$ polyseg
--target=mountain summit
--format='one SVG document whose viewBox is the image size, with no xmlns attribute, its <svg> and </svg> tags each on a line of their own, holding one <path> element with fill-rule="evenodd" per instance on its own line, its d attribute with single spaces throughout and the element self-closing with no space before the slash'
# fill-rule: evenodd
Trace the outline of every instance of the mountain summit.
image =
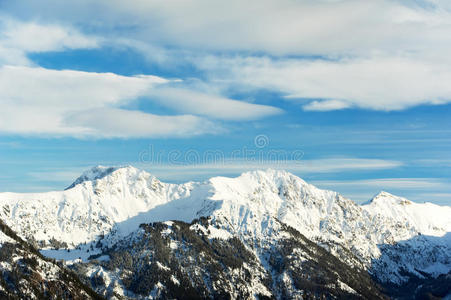
<svg viewBox="0 0 451 300">
<path fill-rule="evenodd" d="M 79 257 L 88 264 L 90 257 L 106 256 L 112 258 L 111 249 L 128 249 L 134 245 L 146 253 L 146 248 L 135 244 L 144 238 L 142 228 L 159 231 L 164 228 L 175 244 L 183 242 L 177 238 L 183 225 L 174 228 L 172 221 L 194 224 L 186 229 L 208 240 L 229 240 L 233 238 L 257 260 L 247 261 L 261 268 L 262 275 L 269 271 L 267 263 L 273 245 L 289 239 L 310 241 L 308 245 L 316 245 L 346 265 L 364 270 L 382 282 L 398 285 L 408 282 L 412 278 L 427 279 L 451 272 L 451 242 L 446 236 L 451 230 L 451 207 L 438 206 L 430 203 L 420 204 L 383 192 L 364 205 L 359 205 L 336 192 L 319 189 L 288 172 L 272 170 L 247 172 L 235 178 L 215 177 L 203 182 L 190 182 L 182 184 L 163 183 L 149 173 L 130 166 L 119 168 L 98 166 L 85 172 L 65 191 L 33 194 L 0 193 L 0 215 L 11 228 L 40 248 L 46 255 L 65 259 L 67 263 L 77 263 Z M 274 295 L 274 289 L 265 285 L 263 294 Z M 158 221 L 164 227 L 141 227 Z M 313 255 L 302 252 L 303 260 L 311 260 Z M 107 274 L 120 278 L 125 274 Z M 398 259 L 401 252 L 404 259 Z M 122 289 L 135 289 L 128 286 Z"/>
<path fill-rule="evenodd" d="M 113 167 L 107 167 L 99 165 L 99 166 L 94 167 L 86 171 L 73 182 L 66 190 L 70 189 L 76 186 L 77 185 L 87 181 L 92 181 L 103 178 L 103 177 L 107 176 L 121 168 Z"/>
</svg>

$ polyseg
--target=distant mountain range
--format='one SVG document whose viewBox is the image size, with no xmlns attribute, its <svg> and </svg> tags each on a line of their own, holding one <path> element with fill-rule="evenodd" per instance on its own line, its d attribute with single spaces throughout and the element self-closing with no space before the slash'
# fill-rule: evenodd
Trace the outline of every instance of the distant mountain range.
<svg viewBox="0 0 451 300">
<path fill-rule="evenodd" d="M 10 296 L 33 295 L 59 295 L 36 282 L 30 274 L 39 273 L 42 281 L 72 287 L 79 283 L 84 293 L 71 298 L 104 297 L 110 299 L 335 299 L 420 299 L 451 298 L 451 207 L 426 203 L 420 204 L 383 192 L 361 206 L 335 192 L 318 189 L 292 174 L 274 170 L 247 172 L 236 178 L 215 177 L 203 182 L 176 184 L 163 183 L 147 172 L 131 167 L 114 168 L 99 166 L 85 172 L 65 191 L 32 194 L 0 193 L 0 217 L 3 221 L 0 253 L 10 253 L 6 249 L 15 249 L 13 257 L 2 258 L 0 265 L 3 278 L 0 282 L 0 293 Z M 17 267 L 18 256 L 22 260 L 23 276 L 17 278 L 10 276 Z M 38 268 L 46 263 L 53 271 L 46 273 Z M 19 235 L 13 241 L 7 232 Z M 18 245 L 28 245 L 22 251 Z M 31 262 L 30 256 L 39 262 Z"/>
</svg>

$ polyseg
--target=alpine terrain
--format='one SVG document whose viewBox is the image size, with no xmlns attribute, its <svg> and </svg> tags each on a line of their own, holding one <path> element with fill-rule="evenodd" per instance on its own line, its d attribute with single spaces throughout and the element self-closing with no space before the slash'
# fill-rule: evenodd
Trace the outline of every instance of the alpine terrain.
<svg viewBox="0 0 451 300">
<path fill-rule="evenodd" d="M 236 178 L 215 177 L 203 182 L 172 184 L 162 182 L 147 172 L 131 167 L 114 168 L 98 166 L 84 173 L 64 191 L 30 194 L 0 193 L 0 217 L 3 222 L 0 240 L 1 269 L 0 294 L 20 298 L 58 297 L 77 299 L 100 297 L 111 299 L 399 299 L 424 299 L 451 298 L 451 207 L 416 203 L 383 191 L 365 204 L 359 205 L 335 192 L 319 189 L 288 172 L 271 170 L 247 172 Z"/>
</svg>

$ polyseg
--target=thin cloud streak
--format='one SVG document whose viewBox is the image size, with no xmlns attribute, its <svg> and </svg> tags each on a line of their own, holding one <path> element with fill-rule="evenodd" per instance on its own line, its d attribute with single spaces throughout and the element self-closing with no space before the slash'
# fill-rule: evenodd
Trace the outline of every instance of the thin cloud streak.
<svg viewBox="0 0 451 300">
<path fill-rule="evenodd" d="M 381 178 L 377 179 L 359 180 L 335 181 L 315 181 L 316 184 L 326 186 L 354 187 L 374 187 L 385 188 L 408 189 L 417 189 L 421 190 L 427 188 L 442 188 L 446 187 L 449 183 L 445 180 L 437 178 Z"/>
<path fill-rule="evenodd" d="M 211 117 L 216 119 L 236 121 L 239 120 L 251 120 L 260 119 L 268 116 L 280 114 L 283 112 L 281 109 L 271 106 L 255 104 L 231 99 L 215 95 L 208 94 L 190 90 L 185 88 L 180 88 L 162 87 L 152 91 L 150 95 L 153 100 L 157 100 L 160 104 L 171 108 L 180 112 L 189 113 Z"/>
<path fill-rule="evenodd" d="M 205 178 L 220 175 L 236 175 L 251 170 L 276 169 L 285 170 L 303 176 L 311 174 L 319 174 L 362 171 L 390 169 L 402 166 L 401 162 L 396 161 L 373 159 L 351 158 L 330 158 L 325 159 L 290 161 L 289 160 L 281 161 L 262 161 L 247 159 L 235 159 L 231 160 L 227 159 L 218 161 L 213 163 L 203 163 L 189 164 L 177 163 L 155 164 L 142 162 L 137 164 L 138 167 L 145 169 L 157 176 L 167 180 L 191 180 L 195 178 Z"/>
</svg>

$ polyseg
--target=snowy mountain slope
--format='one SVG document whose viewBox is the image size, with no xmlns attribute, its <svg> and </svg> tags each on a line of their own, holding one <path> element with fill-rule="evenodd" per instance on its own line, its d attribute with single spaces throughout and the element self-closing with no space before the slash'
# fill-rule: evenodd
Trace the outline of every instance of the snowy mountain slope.
<svg viewBox="0 0 451 300">
<path fill-rule="evenodd" d="M 372 262 L 372 268 L 381 280 L 399 282 L 409 280 L 409 274 L 422 278 L 426 277 L 423 272 L 435 276 L 446 274 L 451 271 L 451 208 L 427 203 L 420 204 L 412 202 L 404 198 L 392 195 L 386 192 L 381 192 L 366 204 L 362 206 L 374 219 L 385 218 L 396 221 L 395 227 L 404 226 L 407 230 L 400 231 L 395 244 L 379 245 L 382 255 Z"/>
<path fill-rule="evenodd" d="M 30 245 L 21 239 L 5 224 L 0 219 L 0 299 L 7 299 L 103 299 L 86 285 L 82 283 L 74 273 L 68 270 L 60 264 L 44 257 L 35 249 Z"/>
<path fill-rule="evenodd" d="M 131 167 L 119 168 L 96 167 L 86 172 L 65 191 L 36 194 L 0 194 L 0 216 L 15 230 L 28 239 L 34 239 L 44 246 L 74 247 L 81 243 L 87 243 L 101 239 L 103 247 L 109 247 L 136 230 L 141 223 L 172 220 L 189 222 L 198 217 L 210 217 L 212 221 L 230 234 L 244 240 L 254 239 L 260 243 L 270 238 L 276 230 L 274 224 L 279 221 L 292 227 L 310 239 L 324 247 L 347 263 L 368 269 L 383 281 L 403 282 L 408 279 L 402 274 L 402 269 L 412 270 L 415 275 L 422 276 L 416 269 L 436 275 L 445 273 L 451 269 L 450 262 L 451 245 L 448 240 L 439 238 L 451 231 L 451 208 L 429 204 L 418 204 L 384 193 L 377 196 L 368 204 L 361 206 L 335 192 L 320 190 L 288 172 L 270 170 L 245 173 L 236 178 L 216 177 L 202 183 L 170 184 L 163 183 L 146 172 Z M 419 250 L 421 245 L 436 252 L 432 259 L 399 261 L 392 254 L 397 250 L 392 246 L 398 242 L 407 243 L 405 255 Z M 388 266 L 378 265 L 377 261 L 384 261 Z M 426 236 L 418 239 L 419 233 Z"/>
<path fill-rule="evenodd" d="M 438 236 L 443 235 L 451 230 L 451 207 L 441 206 L 435 205 L 431 203 L 422 203 L 424 204 L 415 203 L 404 198 L 396 196 L 386 192 L 381 192 L 368 202 L 361 207 L 373 216 L 380 215 L 389 219 L 396 220 L 397 222 L 404 223 L 416 233 L 420 233 L 426 235 Z"/>
<path fill-rule="evenodd" d="M 157 299 L 221 299 L 229 296 L 233 299 L 320 299 L 328 298 L 349 299 L 384 299 L 378 288 L 370 277 L 364 270 L 354 268 L 345 264 L 325 250 L 307 239 L 294 229 L 279 222 L 274 223 L 274 233 L 260 242 L 257 248 L 254 244 L 255 238 L 241 240 L 207 218 L 201 218 L 189 224 L 179 221 L 170 221 L 162 223 L 142 224 L 138 230 L 112 247 L 104 250 L 102 256 L 107 256 L 111 259 L 99 261 L 94 259 L 87 263 L 72 266 L 88 282 L 94 282 L 93 286 L 98 293 L 108 298 L 119 297 Z"/>
<path fill-rule="evenodd" d="M 131 167 L 125 168 L 114 168 L 96 167 L 86 172 L 76 180 L 72 188 L 59 192 L 24 194 L 4 193 L 0 194 L 0 216 L 16 231 L 29 240 L 33 239 L 47 246 L 53 238 L 72 247 L 80 243 L 89 242 L 99 235 L 108 233 L 115 224 L 157 206 L 179 198 L 189 192 L 191 184 L 178 185 L 164 184 L 149 174 Z"/>
</svg>

